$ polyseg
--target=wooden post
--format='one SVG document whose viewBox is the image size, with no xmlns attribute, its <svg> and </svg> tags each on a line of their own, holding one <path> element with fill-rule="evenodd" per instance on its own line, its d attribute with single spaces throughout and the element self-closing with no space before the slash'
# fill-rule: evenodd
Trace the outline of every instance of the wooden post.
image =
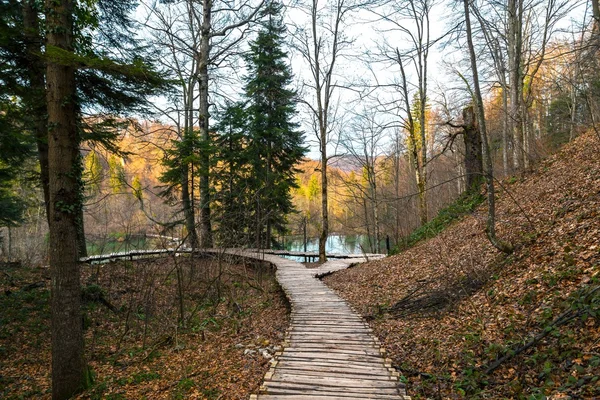
<svg viewBox="0 0 600 400">
<path fill-rule="evenodd" d="M 388 234 L 386 237 L 386 247 L 387 253 L 389 256 L 390 252 L 390 238 Z"/>
<path fill-rule="evenodd" d="M 303 241 L 304 251 L 306 254 L 307 250 L 307 219 L 305 215 L 303 218 Z"/>
</svg>

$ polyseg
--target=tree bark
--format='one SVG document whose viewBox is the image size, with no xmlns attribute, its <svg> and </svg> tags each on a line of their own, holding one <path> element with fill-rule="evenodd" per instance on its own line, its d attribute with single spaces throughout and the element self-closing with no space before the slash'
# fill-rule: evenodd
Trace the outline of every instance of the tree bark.
<svg viewBox="0 0 600 400">
<path fill-rule="evenodd" d="M 463 136 L 465 147 L 465 154 L 464 161 L 466 176 L 466 193 L 479 193 L 484 174 L 483 173 L 482 143 L 478 120 L 473 105 L 463 109 L 464 132 Z"/>
<path fill-rule="evenodd" d="M 408 152 L 410 162 L 414 169 L 418 195 L 419 201 L 419 220 L 421 226 L 427 223 L 428 217 L 426 190 L 426 177 L 425 173 L 426 153 L 426 143 L 424 136 L 425 132 L 423 128 L 424 124 L 424 112 L 419 116 L 419 120 L 422 126 L 420 131 L 422 135 L 421 140 L 421 152 L 417 152 L 417 141 L 415 123 L 411 112 L 411 108 L 408 90 L 408 85 L 403 62 L 399 51 L 396 47 L 396 60 L 400 68 L 402 83 L 402 93 L 405 103 L 407 118 L 407 129 L 409 137 L 408 144 Z M 419 108 L 422 109 L 422 104 L 420 100 Z"/>
<path fill-rule="evenodd" d="M 503 147 L 502 151 L 503 161 L 503 172 L 504 176 L 507 176 L 509 172 L 509 129 L 510 125 L 509 121 L 508 102 L 508 95 L 507 91 L 506 78 L 504 81 L 502 88 L 503 113 L 502 130 L 502 135 Z"/>
<path fill-rule="evenodd" d="M 327 161 L 328 163 L 326 144 L 327 144 L 326 137 L 326 123 L 322 123 L 320 142 L 321 162 L 321 196 L 322 218 L 322 222 L 321 233 L 319 239 L 319 261 L 323 262 L 327 261 L 326 252 L 326 246 L 329 230 L 328 207 L 328 191 L 327 168 Z"/>
<path fill-rule="evenodd" d="M 509 68 L 510 94 L 510 118 L 509 120 L 511 128 L 513 145 L 513 169 L 518 170 L 522 165 L 523 137 L 521 115 L 522 93 L 523 79 L 521 70 L 522 42 L 522 0 L 509 0 L 508 5 L 508 19 L 509 25 L 508 46 Z"/>
<path fill-rule="evenodd" d="M 594 19 L 593 32 L 598 33 L 600 33 L 600 0 L 591 0 L 592 2 L 593 17 Z"/>
<path fill-rule="evenodd" d="M 493 167 L 487 135 L 485 116 L 477 68 L 477 61 L 472 38 L 472 34 L 469 11 L 469 0 L 464 0 L 465 22 L 467 33 L 467 39 L 471 64 L 471 69 L 473 77 L 474 96 L 477 118 L 479 125 L 483 147 L 483 153 L 485 160 L 485 177 L 487 189 L 488 213 L 486 224 L 486 233 L 492 245 L 501 251 L 507 253 L 511 253 L 513 249 L 512 245 L 503 242 L 497 239 L 495 228 L 495 193 Z"/>
<path fill-rule="evenodd" d="M 210 161 L 210 156 L 208 152 L 208 147 L 210 142 L 209 123 L 209 95 L 208 80 L 209 82 L 208 68 L 210 53 L 210 47 L 212 0 L 203 0 L 203 17 L 201 29 L 201 39 L 199 59 L 199 119 L 200 135 L 203 147 L 201 150 L 201 164 L 199 169 L 200 175 L 200 246 L 204 248 L 209 248 L 213 246 L 210 205 L 210 185 L 209 181 Z"/>
<path fill-rule="evenodd" d="M 61 65 L 51 59 L 47 65 L 48 146 L 49 196 L 49 226 L 50 230 L 49 255 L 52 284 L 51 288 L 52 352 L 52 396 L 55 400 L 68 398 L 85 386 L 86 367 L 84 357 L 82 322 L 80 303 L 81 294 L 77 244 L 78 232 L 78 217 L 81 207 L 79 178 L 80 168 L 78 129 L 76 125 L 77 115 L 75 92 L 75 71 L 72 66 Z M 55 47 L 69 53 L 73 51 L 73 0 L 47 0 L 46 4 L 47 38 L 47 51 Z"/>
<path fill-rule="evenodd" d="M 190 175 L 190 165 L 185 161 L 182 165 L 181 177 L 182 197 L 182 206 L 184 213 L 185 225 L 188 235 L 187 239 L 189 246 L 193 249 L 197 248 L 199 244 L 198 236 L 196 228 L 196 216 L 194 202 L 193 188 L 194 183 L 193 164 L 191 166 L 192 170 Z M 189 142 L 189 137 L 193 135 L 194 126 L 193 117 L 194 95 L 194 88 L 196 83 L 195 76 L 189 78 L 183 94 L 184 100 L 184 107 L 185 111 L 184 116 L 183 141 L 186 143 L 184 159 L 196 150 L 194 146 L 188 148 Z M 193 67 L 197 67 L 197 62 L 195 62 Z"/>
<path fill-rule="evenodd" d="M 189 168 L 187 164 L 183 164 L 182 167 L 181 177 L 182 197 L 182 205 L 187 233 L 187 239 L 189 246 L 193 249 L 197 248 L 199 243 L 195 225 L 195 214 L 189 188 L 190 187 L 189 172 Z"/>
<path fill-rule="evenodd" d="M 381 237 L 379 215 L 378 201 L 377 192 L 376 178 L 373 170 L 373 175 L 372 180 L 373 178 L 372 188 L 373 210 L 374 217 L 375 239 L 375 250 L 377 254 L 381 253 L 381 245 L 380 247 Z"/>
</svg>

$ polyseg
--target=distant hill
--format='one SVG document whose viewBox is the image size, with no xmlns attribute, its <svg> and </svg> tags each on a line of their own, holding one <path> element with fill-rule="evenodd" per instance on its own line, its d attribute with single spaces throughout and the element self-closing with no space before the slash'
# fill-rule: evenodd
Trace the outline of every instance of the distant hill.
<svg viewBox="0 0 600 400">
<path fill-rule="evenodd" d="M 561 151 L 536 165 L 533 171 L 505 180 L 499 194 L 497 219 L 499 237 L 515 244 L 515 253 L 509 256 L 501 254 L 490 245 L 484 234 L 486 211 L 483 206 L 433 238 L 392 257 L 358 266 L 326 278 L 327 284 L 333 287 L 366 317 L 389 352 L 395 366 L 405 378 L 408 392 L 413 398 L 458 399 L 490 398 L 541 399 L 585 399 L 600 398 L 600 176 L 600 138 L 589 132 L 566 145 Z"/>
</svg>

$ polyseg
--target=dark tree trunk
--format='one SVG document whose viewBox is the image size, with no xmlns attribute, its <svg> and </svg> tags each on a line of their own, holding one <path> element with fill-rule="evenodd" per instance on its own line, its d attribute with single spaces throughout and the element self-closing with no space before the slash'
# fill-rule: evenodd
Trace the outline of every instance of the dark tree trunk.
<svg viewBox="0 0 600 400">
<path fill-rule="evenodd" d="M 189 179 L 189 169 L 187 163 L 182 166 L 181 180 L 182 192 L 182 202 L 185 220 L 185 225 L 187 232 L 187 240 L 190 247 L 194 249 L 197 248 L 199 243 L 195 225 L 195 215 L 189 189 L 190 184 Z"/>
<path fill-rule="evenodd" d="M 208 69 L 208 65 L 210 57 L 210 43 L 212 8 L 212 0 L 203 0 L 203 17 L 201 31 L 201 38 L 199 66 L 199 123 L 201 139 L 204 145 L 201 151 L 201 164 L 199 168 L 200 176 L 200 247 L 207 248 L 213 246 L 210 205 L 210 183 L 209 179 L 210 165 L 210 157 L 207 150 L 208 145 L 210 141 L 209 126 L 209 91 L 208 84 L 209 78 Z"/>
<path fill-rule="evenodd" d="M 473 86 L 475 107 L 479 128 L 481 131 L 482 147 L 485 157 L 485 179 L 487 191 L 488 209 L 488 214 L 486 224 L 486 233 L 492 245 L 502 252 L 508 253 L 512 253 L 513 247 L 511 244 L 503 242 L 497 238 L 496 234 L 495 217 L 495 192 L 493 167 L 487 135 L 484 106 L 480 88 L 477 66 L 477 59 L 473 43 L 471 25 L 470 21 L 469 0 L 464 0 L 465 22 L 467 40 L 471 65 L 471 70 L 473 77 Z"/>
<path fill-rule="evenodd" d="M 513 167 L 515 171 L 519 169 L 523 166 L 523 135 L 521 110 L 523 81 L 522 66 L 521 62 L 523 42 L 522 44 L 523 0 L 508 0 L 508 22 L 509 26 L 508 47 L 510 106 L 510 116 L 509 120 L 513 137 Z"/>
<path fill-rule="evenodd" d="M 481 134 L 473 106 L 463 109 L 464 132 L 463 136 L 465 147 L 465 156 L 464 160 L 466 173 L 467 193 L 478 193 L 484 177 L 483 172 L 482 142 Z"/>
<path fill-rule="evenodd" d="M 321 157 L 321 196 L 322 218 L 322 227 L 319 239 L 319 262 L 323 263 L 327 261 L 326 249 L 326 245 L 329 233 L 328 203 L 328 190 L 327 167 L 326 137 L 325 126 L 323 123 L 323 128 L 321 131 L 321 143 L 320 147 Z"/>
<path fill-rule="evenodd" d="M 51 287 L 52 355 L 52 399 L 67 399 L 85 386 L 85 367 L 81 310 L 80 305 L 81 290 L 78 257 L 78 218 L 81 207 L 79 178 L 81 172 L 78 130 L 76 125 L 77 113 L 75 94 L 75 71 L 72 66 L 62 65 L 50 59 L 47 66 L 48 144 L 49 198 L 49 226 L 50 230 L 49 255 L 52 283 Z M 73 51 L 72 39 L 73 25 L 72 13 L 73 5 L 72 0 L 48 0 L 46 4 L 47 38 L 47 52 L 57 48 L 69 52 Z"/>
<path fill-rule="evenodd" d="M 594 20 L 593 31 L 597 33 L 600 33 L 600 1 L 598 0 L 592 0 L 593 16 Z"/>
</svg>

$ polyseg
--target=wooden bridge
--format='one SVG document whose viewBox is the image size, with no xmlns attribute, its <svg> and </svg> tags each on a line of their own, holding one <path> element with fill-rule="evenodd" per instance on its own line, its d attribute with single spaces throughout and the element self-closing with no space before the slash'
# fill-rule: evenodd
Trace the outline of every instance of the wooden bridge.
<svg viewBox="0 0 600 400">
<path fill-rule="evenodd" d="M 288 330 L 283 352 L 277 353 L 258 393 L 251 396 L 251 400 L 301 400 L 410 399 L 405 393 L 403 384 L 398 381 L 399 375 L 391 366 L 391 361 L 385 358 L 384 351 L 366 323 L 350 306 L 316 277 L 338 270 L 343 269 L 354 263 L 366 261 L 364 257 L 344 258 L 331 260 L 316 269 L 308 269 L 300 263 L 263 252 L 244 251 L 241 255 L 270 262 L 277 267 L 276 275 L 292 306 L 291 324 Z M 372 254 L 370 258 L 380 258 L 384 256 Z"/>
<path fill-rule="evenodd" d="M 399 382 L 399 375 L 391 366 L 391 360 L 387 359 L 378 339 L 374 337 L 369 327 L 355 311 L 317 277 L 346 268 L 352 264 L 384 256 L 375 254 L 356 256 L 341 255 L 337 258 L 331 257 L 329 261 L 316 268 L 310 269 L 298 262 L 280 257 L 287 255 L 303 257 L 316 256 L 312 253 L 257 250 L 201 250 L 200 253 L 226 253 L 230 255 L 269 262 L 277 268 L 276 275 L 292 306 L 291 323 L 286 336 L 283 351 L 276 354 L 260 388 L 259 393 L 251 395 L 250 400 L 309 400 L 410 399 L 405 392 L 403 384 Z M 117 259 L 128 258 L 132 259 L 162 256 L 172 253 L 189 253 L 189 250 L 142 251 L 90 257 L 81 260 L 87 262 L 104 262 Z"/>
</svg>

